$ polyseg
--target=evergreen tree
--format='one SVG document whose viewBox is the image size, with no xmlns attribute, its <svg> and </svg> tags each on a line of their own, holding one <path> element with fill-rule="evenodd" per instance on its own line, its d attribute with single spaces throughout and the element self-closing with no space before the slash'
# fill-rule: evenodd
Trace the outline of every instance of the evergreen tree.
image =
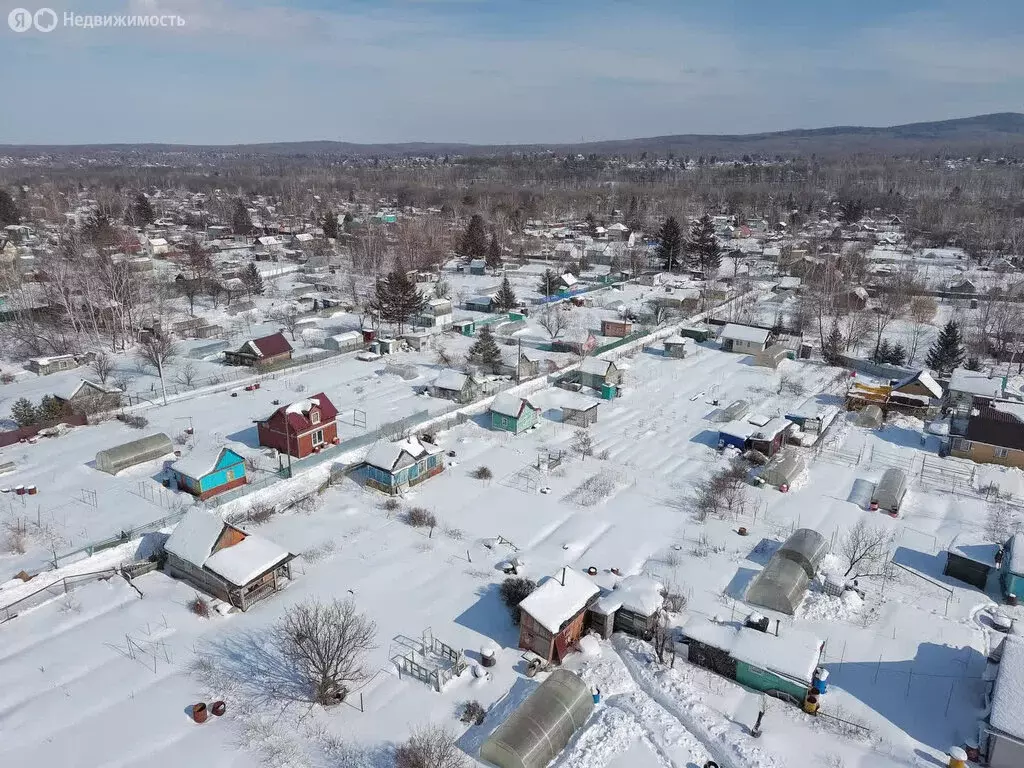
<svg viewBox="0 0 1024 768">
<path fill-rule="evenodd" d="M 37 410 L 31 401 L 23 397 L 13 403 L 11 410 L 12 417 L 19 427 L 26 427 L 38 423 L 39 418 Z"/>
<path fill-rule="evenodd" d="M 598 234 L 597 229 L 598 225 L 592 212 L 586 215 L 586 233 L 592 238 L 596 238 Z"/>
<path fill-rule="evenodd" d="M 463 235 L 459 249 L 460 256 L 467 262 L 477 259 L 485 259 L 487 255 L 488 243 L 484 219 L 478 214 L 474 214 L 471 218 Z"/>
<path fill-rule="evenodd" d="M 254 228 L 252 221 L 246 206 L 242 200 L 237 200 L 234 209 L 232 216 L 232 223 L 235 234 L 244 235 L 248 235 L 252 233 Z"/>
<path fill-rule="evenodd" d="M 879 343 L 871 356 L 872 363 L 881 364 L 887 364 L 892 353 L 891 347 L 888 340 L 883 338 Z"/>
<path fill-rule="evenodd" d="M 425 305 L 425 299 L 410 279 L 403 265 L 399 264 L 384 278 L 379 278 L 375 285 L 375 291 L 369 307 L 380 315 L 382 320 L 396 324 L 398 333 L 402 333 L 406 324 L 416 315 L 422 311 Z"/>
<path fill-rule="evenodd" d="M 951 320 L 946 325 L 940 333 L 935 343 L 932 347 L 926 359 L 927 367 L 941 374 L 949 374 L 953 369 L 962 365 L 966 357 L 958 324 Z"/>
<path fill-rule="evenodd" d="M 152 224 L 156 219 L 155 212 L 149 199 L 141 192 L 136 195 L 132 205 L 132 209 L 134 216 L 134 221 L 137 226 L 143 226 L 147 224 Z"/>
<path fill-rule="evenodd" d="M 354 218 L 352 214 L 346 211 L 342 220 L 342 229 L 346 232 L 350 232 L 352 226 L 354 222 Z"/>
<path fill-rule="evenodd" d="M 265 285 L 261 274 L 255 262 L 250 262 L 245 272 L 242 276 L 242 280 L 245 285 L 247 292 L 251 295 L 262 295 L 265 290 Z"/>
<path fill-rule="evenodd" d="M 822 354 L 823 358 L 827 364 L 835 366 L 842 365 L 841 355 L 843 343 L 842 335 L 837 321 L 834 320 L 831 327 L 828 335 L 825 339 L 822 349 Z"/>
<path fill-rule="evenodd" d="M 506 274 L 503 279 L 500 287 L 495 297 L 494 304 L 497 309 L 501 311 L 507 311 L 516 307 L 519 303 L 514 291 Z"/>
<path fill-rule="evenodd" d="M 554 271 L 550 269 L 546 269 L 541 278 L 536 290 L 543 296 L 553 296 L 557 294 L 559 290 L 559 275 Z"/>
<path fill-rule="evenodd" d="M 715 275 L 721 263 L 721 256 L 720 247 L 714 230 L 714 226 L 710 216 L 706 214 L 692 225 L 689 249 L 693 259 L 703 274 L 705 279 L 709 279 Z"/>
<path fill-rule="evenodd" d="M 679 222 L 671 215 L 665 221 L 659 233 L 659 242 L 657 250 L 657 255 L 666 271 L 676 271 L 681 265 L 683 254 L 683 240 Z"/>
<path fill-rule="evenodd" d="M 886 362 L 892 365 L 898 366 L 902 366 L 906 363 L 907 357 L 907 352 L 904 346 L 901 343 L 897 342 L 891 346 L 889 358 Z"/>
<path fill-rule="evenodd" d="M 326 238 L 333 239 L 337 239 L 339 232 L 339 223 L 337 215 L 334 211 L 329 210 L 325 213 L 321 224 Z"/>
<path fill-rule="evenodd" d="M 0 189 L 0 226 L 5 226 L 19 223 L 20 217 L 18 209 L 12 197 L 7 190 Z"/>
<path fill-rule="evenodd" d="M 495 373 L 499 372 L 502 363 L 501 352 L 493 336 L 490 326 L 482 326 L 479 331 L 477 341 L 470 347 L 468 358 L 470 363 L 479 366 L 483 369 Z"/>
<path fill-rule="evenodd" d="M 59 400 L 51 395 L 46 395 L 42 399 L 36 413 L 38 423 L 49 424 L 59 422 L 65 415 L 67 409 Z"/>
<path fill-rule="evenodd" d="M 486 266 L 495 271 L 501 267 L 503 262 L 501 254 L 501 250 L 498 242 L 496 232 L 492 232 L 491 237 L 487 248 L 486 257 Z"/>
</svg>

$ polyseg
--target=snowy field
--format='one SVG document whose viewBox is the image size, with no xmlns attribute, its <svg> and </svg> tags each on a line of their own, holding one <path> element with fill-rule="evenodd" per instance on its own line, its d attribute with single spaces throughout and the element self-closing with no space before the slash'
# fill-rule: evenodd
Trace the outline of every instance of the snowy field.
<svg viewBox="0 0 1024 768">
<path fill-rule="evenodd" d="M 597 583 L 609 587 L 620 574 L 648 572 L 688 596 L 686 615 L 742 619 L 749 610 L 738 598 L 774 549 L 797 527 L 810 527 L 837 541 L 861 518 L 895 529 L 897 577 L 865 581 L 866 599 L 828 597 L 815 585 L 794 617 L 778 616 L 781 634 L 798 627 L 826 640 L 825 664 L 832 673 L 822 712 L 840 720 L 806 715 L 792 705 L 771 699 L 760 740 L 748 734 L 761 697 L 679 659 L 672 669 L 656 664 L 650 646 L 620 635 L 566 661 L 591 684 L 602 687 L 602 703 L 553 764 L 562 768 L 688 768 L 712 759 L 732 768 L 765 768 L 814 764 L 839 767 L 942 765 L 944 750 L 970 736 L 979 713 L 982 668 L 990 639 L 981 615 L 993 598 L 942 575 L 942 549 L 961 531 L 983 532 L 987 505 L 969 489 L 992 480 L 1019 491 L 1019 473 L 987 472 L 971 480 L 963 463 L 938 459 L 933 441 L 920 440 L 921 423 L 903 419 L 870 433 L 841 416 L 806 473 L 788 493 L 751 488 L 752 504 L 743 518 L 697 522 L 686 503 L 695 483 L 726 460 L 717 453 L 716 405 L 743 398 L 764 415 L 781 414 L 810 397 L 836 403 L 837 369 L 788 361 L 775 372 L 706 346 L 684 361 L 642 351 L 628 360 L 622 398 L 600 404 L 592 435 L 595 455 L 583 459 L 574 451 L 575 431 L 560 423 L 561 390 L 543 390 L 535 398 L 544 411 L 540 427 L 518 437 L 491 431 L 480 418 L 439 435 L 443 449 L 455 452 L 445 472 L 415 488 L 403 503 L 431 509 L 440 521 L 431 537 L 382 507 L 383 497 L 349 481 L 326 490 L 315 507 L 274 517 L 257 531 L 300 556 L 287 589 L 241 614 L 200 619 L 185 608 L 195 591 L 157 571 L 134 580 L 142 596 L 118 578 L 90 584 L 0 626 L 0 729 L 0 764 L 117 768 L 191 762 L 226 768 L 257 766 L 388 766 L 390 746 L 428 720 L 450 728 L 468 756 L 538 683 L 524 676 L 516 630 L 499 598 L 500 562 L 517 553 L 534 580 L 566 566 L 598 569 Z M 377 623 L 377 648 L 370 655 L 375 674 L 350 702 L 327 711 L 273 701 L 264 696 L 275 669 L 266 647 L 267 630 L 289 606 L 310 597 L 349 597 Z M 138 435 L 120 424 L 107 424 L 13 451 L 21 482 L 38 482 L 41 501 L 70 494 L 98 472 L 87 465 L 99 445 Z M 374 372 L 379 365 L 352 362 L 299 376 L 307 394 L 325 389 L 342 411 L 364 402 L 375 423 L 425 407 L 408 382 Z M 285 377 L 255 393 L 223 394 L 146 411 L 151 431 L 180 432 L 188 416 L 243 444 L 252 419 L 268 412 L 270 399 L 293 399 L 297 382 Z M 466 673 L 439 694 L 418 681 L 398 678 L 390 661 L 396 635 L 419 636 L 427 630 L 477 662 L 482 646 L 499 646 L 498 663 L 484 679 Z M 132 496 L 131 483 L 148 480 L 153 467 L 129 478 L 105 478 L 103 489 L 119 488 L 121 502 L 102 512 L 74 502 L 66 523 L 105 533 L 108 515 L 134 519 L 159 516 L 161 505 Z M 893 464 L 912 468 L 914 479 L 900 519 L 865 511 L 862 489 Z M 228 714 L 197 727 L 185 714 L 192 701 L 227 700 Z M 483 725 L 467 727 L 457 720 L 456 708 L 469 698 L 490 709 Z M 553 470 L 537 469 L 538 456 L 562 451 L 565 460 Z M 489 482 L 469 476 L 480 465 L 492 470 Z M 961 478 L 960 494 L 943 484 Z M 802 394 L 781 382 L 799 380 Z M 19 563 L 0 560 L 7 574 Z"/>
</svg>

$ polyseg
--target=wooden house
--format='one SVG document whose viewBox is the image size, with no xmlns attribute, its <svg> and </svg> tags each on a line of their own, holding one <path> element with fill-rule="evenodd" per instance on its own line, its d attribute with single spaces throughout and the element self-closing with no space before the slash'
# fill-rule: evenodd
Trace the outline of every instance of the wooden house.
<svg viewBox="0 0 1024 768">
<path fill-rule="evenodd" d="M 493 429 L 518 434 L 527 430 L 536 425 L 540 421 L 541 408 L 535 405 L 527 398 L 507 393 L 500 393 L 494 399 L 490 407 L 491 425 Z"/>
<path fill-rule="evenodd" d="M 281 361 L 292 359 L 293 347 L 282 333 L 278 332 L 265 337 L 249 340 L 236 351 L 224 350 L 225 362 L 230 365 L 258 366 L 269 365 Z"/>
<path fill-rule="evenodd" d="M 275 448 L 279 452 L 302 458 L 338 441 L 337 419 L 338 411 L 328 397 L 322 392 L 309 398 L 277 408 L 267 419 L 256 422 L 259 445 Z"/>
<path fill-rule="evenodd" d="M 211 449 L 195 448 L 186 456 L 174 462 L 169 469 L 178 489 L 188 492 L 202 500 L 243 485 L 247 483 L 245 458 L 231 448 L 220 446 Z"/>
<path fill-rule="evenodd" d="M 78 383 L 60 393 L 54 393 L 54 398 L 66 408 L 69 412 L 86 415 L 117 409 L 121 407 L 124 393 L 120 388 L 85 379 L 81 379 Z"/>
<path fill-rule="evenodd" d="M 415 320 L 415 324 L 428 328 L 439 328 L 446 330 L 452 326 L 453 320 L 453 307 L 451 299 L 437 298 L 427 300 L 422 312 Z"/>
<path fill-rule="evenodd" d="M 584 428 L 597 422 L 598 401 L 580 394 L 560 393 L 559 397 L 561 402 L 561 417 L 562 423 Z"/>
<path fill-rule="evenodd" d="M 367 485 L 390 495 L 399 494 L 444 470 L 444 455 L 442 450 L 436 446 L 420 441 L 414 436 L 396 443 L 380 442 L 372 447 L 364 460 L 364 474 Z"/>
<path fill-rule="evenodd" d="M 582 386 L 600 390 L 605 386 L 618 385 L 621 381 L 621 372 L 617 367 L 614 362 L 595 357 L 587 357 L 580 365 L 578 372 L 578 381 Z"/>
<path fill-rule="evenodd" d="M 482 259 L 475 259 L 469 262 L 469 273 L 472 275 L 476 275 L 481 276 L 486 274 L 486 261 Z"/>
<path fill-rule="evenodd" d="M 600 588 L 585 575 L 570 567 L 564 567 L 554 575 L 543 580 L 538 587 L 519 604 L 520 620 L 519 647 L 533 652 L 546 661 L 562 661 L 584 632 L 587 610 L 600 594 Z"/>
<path fill-rule="evenodd" d="M 532 378 L 539 375 L 540 371 L 542 356 L 539 352 L 529 349 L 523 349 L 519 356 L 517 375 L 520 380 Z"/>
<path fill-rule="evenodd" d="M 429 392 L 431 396 L 445 399 L 464 404 L 472 402 L 478 398 L 481 388 L 478 382 L 470 375 L 449 369 L 442 372 L 429 387 Z"/>
<path fill-rule="evenodd" d="M 646 639 L 650 639 L 656 627 L 663 603 L 664 586 L 657 580 L 643 574 L 639 574 L 626 577 L 614 585 L 612 590 L 604 593 L 589 608 L 589 626 L 607 640 L 613 632 L 622 632 Z"/>
<path fill-rule="evenodd" d="M 910 396 L 916 398 L 923 398 L 925 404 L 943 399 L 943 390 L 927 370 L 921 370 L 916 373 L 894 383 L 891 389 L 891 395 Z"/>
<path fill-rule="evenodd" d="M 290 563 L 295 556 L 269 540 L 245 532 L 226 523 L 218 516 L 197 508 L 189 511 L 174 529 L 164 546 L 166 557 L 164 568 L 169 575 L 189 581 L 198 588 L 244 611 L 256 602 L 276 592 L 291 578 Z"/>
<path fill-rule="evenodd" d="M 719 340 L 723 351 L 747 354 L 756 354 L 766 349 L 769 345 L 771 337 L 771 330 L 732 323 L 725 325 L 719 335 Z"/>
<path fill-rule="evenodd" d="M 484 295 L 467 299 L 464 304 L 466 311 L 471 311 L 485 313 L 492 313 L 495 309 L 495 297 L 491 295 Z"/>
<path fill-rule="evenodd" d="M 630 335 L 633 331 L 633 327 L 632 322 L 625 320 L 610 320 L 606 319 L 601 321 L 601 335 L 604 336 L 621 338 Z"/>
<path fill-rule="evenodd" d="M 39 375 L 49 375 L 61 371 L 73 369 L 80 365 L 74 355 L 58 355 L 54 356 L 29 358 L 28 363 L 28 370 Z"/>
</svg>

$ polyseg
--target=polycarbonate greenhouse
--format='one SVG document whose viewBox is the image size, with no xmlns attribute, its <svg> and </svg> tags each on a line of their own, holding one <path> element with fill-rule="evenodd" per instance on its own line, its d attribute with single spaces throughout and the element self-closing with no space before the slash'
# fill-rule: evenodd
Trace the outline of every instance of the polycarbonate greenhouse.
<svg viewBox="0 0 1024 768">
<path fill-rule="evenodd" d="M 115 474 L 122 470 L 143 462 L 153 460 L 173 452 L 173 445 L 170 438 L 165 433 L 156 433 L 146 437 L 97 452 L 95 459 L 96 468 L 110 474 Z"/>
<path fill-rule="evenodd" d="M 857 426 L 869 428 L 880 428 L 884 420 L 884 414 L 879 406 L 872 404 L 862 409 L 857 415 L 856 422 Z"/>
<path fill-rule="evenodd" d="M 828 551 L 828 543 L 820 533 L 812 529 L 802 528 L 794 532 L 774 554 L 765 568 L 753 579 L 746 592 L 746 602 L 793 616 L 803 598 L 809 583 L 813 579 L 822 560 Z"/>
<path fill-rule="evenodd" d="M 583 724 L 594 708 L 593 695 L 586 684 L 576 675 L 564 669 L 556 669 L 491 735 L 481 747 L 480 758 L 499 768 L 544 768 L 565 746 L 573 735 Z"/>
<path fill-rule="evenodd" d="M 823 558 L 827 554 L 829 547 L 828 543 L 822 535 L 813 529 L 802 528 L 795 531 L 784 543 L 780 549 L 776 552 L 776 556 L 783 557 L 798 563 L 805 571 L 809 579 L 813 579 Z"/>
<path fill-rule="evenodd" d="M 761 478 L 768 485 L 778 487 L 784 484 L 788 486 L 805 471 L 807 465 L 802 455 L 785 448 L 781 453 L 777 454 L 772 460 L 761 472 Z"/>
</svg>

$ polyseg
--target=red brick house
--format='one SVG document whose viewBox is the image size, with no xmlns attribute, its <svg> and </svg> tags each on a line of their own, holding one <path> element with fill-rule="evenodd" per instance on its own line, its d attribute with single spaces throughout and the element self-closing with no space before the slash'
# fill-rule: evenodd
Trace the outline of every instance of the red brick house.
<svg viewBox="0 0 1024 768">
<path fill-rule="evenodd" d="M 298 458 L 303 458 L 337 441 L 337 409 L 323 392 L 306 399 L 279 408 L 266 419 L 256 422 L 260 446 L 271 447 Z"/>
<path fill-rule="evenodd" d="M 267 336 L 247 341 L 237 351 L 225 350 L 225 362 L 231 365 L 243 365 L 248 366 L 267 365 L 282 360 L 290 360 L 293 352 L 293 347 L 281 332 Z"/>
</svg>

